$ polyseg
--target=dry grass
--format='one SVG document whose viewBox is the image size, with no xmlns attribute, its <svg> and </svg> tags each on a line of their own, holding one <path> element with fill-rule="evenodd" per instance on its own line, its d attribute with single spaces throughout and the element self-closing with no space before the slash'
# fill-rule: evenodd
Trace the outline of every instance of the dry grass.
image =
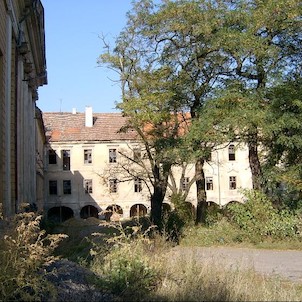
<svg viewBox="0 0 302 302">
<path fill-rule="evenodd" d="M 240 266 L 232 267 L 226 267 L 224 263 L 212 259 L 196 262 L 191 255 L 188 259 L 184 258 L 175 260 L 175 258 L 165 262 L 165 275 L 162 281 L 161 285 L 155 293 L 147 298 L 151 301 L 301 301 L 301 285 L 291 284 L 276 278 L 266 278 L 258 274 L 251 269 L 247 270 Z"/>
</svg>

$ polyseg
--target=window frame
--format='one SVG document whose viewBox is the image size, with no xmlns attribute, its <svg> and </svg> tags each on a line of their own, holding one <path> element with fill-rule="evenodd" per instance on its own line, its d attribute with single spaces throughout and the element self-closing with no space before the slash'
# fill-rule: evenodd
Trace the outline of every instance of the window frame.
<svg viewBox="0 0 302 302">
<path fill-rule="evenodd" d="M 207 191 L 211 191 L 214 190 L 213 179 L 213 178 L 214 177 L 210 176 L 205 178 L 206 188 Z"/>
<path fill-rule="evenodd" d="M 70 149 L 65 149 L 61 151 L 62 157 L 62 167 L 64 171 L 70 171 L 71 166 L 70 164 L 71 158 L 71 154 Z M 67 153 L 67 157 L 66 155 Z"/>
<path fill-rule="evenodd" d="M 84 182 L 83 186 L 84 185 L 85 194 L 92 194 L 93 192 L 93 184 L 92 179 L 84 179 L 83 183 Z"/>
<path fill-rule="evenodd" d="M 49 180 L 48 191 L 50 196 L 51 195 L 58 195 L 58 184 L 57 180 Z M 55 189 L 54 188 L 56 189 L 54 190 L 55 194 L 54 192 L 53 194 L 51 189 Z M 53 184 L 55 184 L 55 186 L 51 186 L 51 182 Z"/>
<path fill-rule="evenodd" d="M 109 179 L 109 193 L 117 193 L 118 189 L 118 180 L 115 178 L 111 178 L 113 179 Z"/>
<path fill-rule="evenodd" d="M 190 178 L 188 177 L 182 177 L 181 180 L 181 189 L 184 191 L 188 189 L 189 181 L 190 183 Z"/>
<path fill-rule="evenodd" d="M 117 149 L 115 148 L 109 148 L 109 152 L 108 150 L 109 154 L 108 154 L 109 156 L 109 163 L 116 163 L 117 161 Z"/>
<path fill-rule="evenodd" d="M 90 164 L 92 164 L 92 149 L 84 149 L 84 163 L 85 165 Z"/>
<path fill-rule="evenodd" d="M 63 180 L 63 194 L 66 195 L 71 195 L 72 193 L 72 187 L 71 180 Z"/>
<path fill-rule="evenodd" d="M 140 148 L 134 148 L 133 151 L 133 160 L 136 161 L 140 161 L 142 158 L 142 152 Z"/>
<path fill-rule="evenodd" d="M 229 161 L 235 161 L 236 159 L 236 155 L 235 146 L 234 144 L 230 144 L 228 148 L 228 157 Z"/>
<path fill-rule="evenodd" d="M 51 165 L 56 165 L 57 163 L 57 154 L 55 150 L 51 149 L 49 149 L 48 152 L 48 164 Z"/>
<path fill-rule="evenodd" d="M 138 177 L 134 178 L 134 191 L 135 193 L 139 193 L 142 192 L 142 179 Z"/>
<path fill-rule="evenodd" d="M 236 176 L 229 176 L 229 189 L 232 190 L 236 190 L 237 188 L 237 180 Z"/>
</svg>

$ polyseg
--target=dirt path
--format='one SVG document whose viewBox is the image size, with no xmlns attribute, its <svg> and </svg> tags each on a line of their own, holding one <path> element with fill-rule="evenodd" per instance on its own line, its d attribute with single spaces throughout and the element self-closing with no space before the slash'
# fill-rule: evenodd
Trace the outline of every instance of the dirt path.
<svg viewBox="0 0 302 302">
<path fill-rule="evenodd" d="M 268 250 L 244 248 L 216 247 L 175 247 L 174 252 L 182 257 L 191 255 L 200 259 L 211 259 L 219 261 L 223 260 L 226 264 L 230 266 L 238 264 L 247 268 L 253 268 L 259 273 L 271 275 L 278 275 L 289 279 L 289 280 L 302 283 L 302 251 L 282 250 Z"/>
</svg>

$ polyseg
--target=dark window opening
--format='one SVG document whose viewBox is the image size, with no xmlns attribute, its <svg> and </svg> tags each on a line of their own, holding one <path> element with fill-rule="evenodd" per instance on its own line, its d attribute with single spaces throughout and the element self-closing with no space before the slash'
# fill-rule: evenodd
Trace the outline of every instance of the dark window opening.
<svg viewBox="0 0 302 302">
<path fill-rule="evenodd" d="M 70 170 L 70 150 L 62 150 L 63 164 L 63 170 Z"/>
<path fill-rule="evenodd" d="M 63 194 L 71 194 L 71 180 L 63 180 Z"/>
<path fill-rule="evenodd" d="M 50 180 L 49 183 L 49 194 L 52 195 L 57 195 L 57 181 L 55 180 Z"/>
<path fill-rule="evenodd" d="M 57 158 L 56 151 L 54 150 L 49 150 L 48 153 L 48 160 L 49 164 L 57 164 Z"/>
</svg>

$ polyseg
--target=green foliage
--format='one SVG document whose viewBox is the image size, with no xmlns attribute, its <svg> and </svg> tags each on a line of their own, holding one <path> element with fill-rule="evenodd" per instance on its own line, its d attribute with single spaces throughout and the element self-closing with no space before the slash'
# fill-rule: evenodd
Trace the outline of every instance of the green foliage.
<svg viewBox="0 0 302 302">
<path fill-rule="evenodd" d="M 191 226 L 184 229 L 183 235 L 180 242 L 180 245 L 185 246 L 202 246 L 233 245 L 237 245 L 242 243 L 247 244 L 249 243 L 249 239 L 247 234 L 231 223 L 224 217 L 207 226 Z"/>
<path fill-rule="evenodd" d="M 255 241 L 261 241 L 268 237 L 279 240 L 284 239 L 288 237 L 292 238 L 296 237 L 301 239 L 301 234 L 298 228 L 300 218 L 296 216 L 292 213 L 285 209 L 280 211 L 273 207 L 272 203 L 263 193 L 256 191 L 244 191 L 247 201 L 243 204 L 233 204 L 228 207 L 228 212 L 229 212 L 231 221 L 237 226 L 248 234 L 250 234 L 250 238 Z"/>
<path fill-rule="evenodd" d="M 55 293 L 54 289 L 50 285 L 43 277 L 42 267 L 47 261 L 51 260 L 53 251 L 64 236 L 60 235 L 47 235 L 44 230 L 40 230 L 41 217 L 31 212 L 18 214 L 8 222 L 8 224 L 4 231 L 5 235 L 1 238 L 0 251 L 0 301 L 7 301 L 17 300 L 24 301 L 37 301 L 41 300 L 47 296 L 54 297 Z"/>
<path fill-rule="evenodd" d="M 111 248 L 104 255 L 98 244 L 90 251 L 94 258 L 91 264 L 91 268 L 100 278 L 100 286 L 107 288 L 111 292 L 120 296 L 127 300 L 131 298 L 131 301 L 140 300 L 150 292 L 156 288 L 160 280 L 160 271 L 156 266 L 158 259 L 155 258 L 152 252 L 154 245 L 154 241 L 149 239 L 147 235 L 150 229 L 142 234 L 140 226 L 135 226 L 124 229 L 120 226 L 117 226 L 118 234 L 107 241 Z"/>
<path fill-rule="evenodd" d="M 193 224 L 195 219 L 195 215 L 193 206 L 190 202 L 186 202 L 182 193 L 172 193 L 170 200 L 174 207 L 174 209 L 163 214 L 163 233 L 166 238 L 174 242 L 178 243 L 182 234 L 184 227 Z"/>
</svg>

